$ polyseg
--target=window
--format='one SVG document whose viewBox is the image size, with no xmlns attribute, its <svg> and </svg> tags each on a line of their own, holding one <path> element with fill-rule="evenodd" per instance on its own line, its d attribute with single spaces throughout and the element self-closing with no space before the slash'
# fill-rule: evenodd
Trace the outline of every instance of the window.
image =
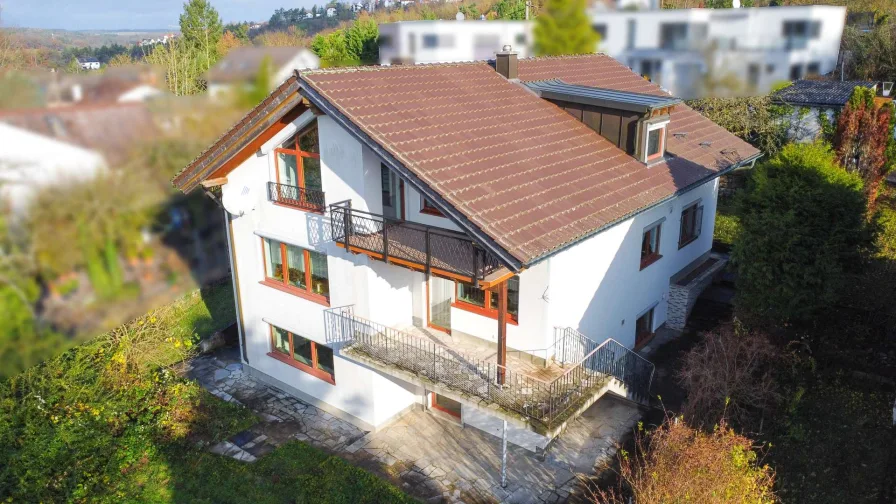
<svg viewBox="0 0 896 504">
<path fill-rule="evenodd" d="M 660 48 L 672 50 L 685 50 L 687 47 L 687 42 L 688 28 L 686 23 L 662 23 L 660 26 Z"/>
<path fill-rule="evenodd" d="M 634 49 L 635 45 L 636 37 L 636 20 L 632 19 L 629 19 L 627 25 L 626 48 L 629 49 Z"/>
<path fill-rule="evenodd" d="M 810 32 L 810 27 L 808 21 L 784 21 L 782 29 L 783 35 L 785 39 L 785 49 L 789 50 L 802 49 L 806 48 Z"/>
<path fill-rule="evenodd" d="M 660 238 L 662 222 L 650 226 L 644 230 L 642 241 L 640 264 L 642 270 L 662 257 L 660 254 Z"/>
<path fill-rule="evenodd" d="M 679 244 L 679 249 L 694 241 L 699 237 L 702 228 L 703 206 L 695 203 L 687 207 L 682 211 L 681 216 Z"/>
<path fill-rule="evenodd" d="M 646 150 L 647 160 L 655 159 L 661 157 L 663 153 L 664 133 L 666 128 L 659 128 L 648 131 L 647 148 Z"/>
<path fill-rule="evenodd" d="M 760 69 L 759 64 L 752 63 L 748 65 L 748 76 L 747 81 L 750 88 L 755 89 L 758 87 L 760 78 Z"/>
<path fill-rule="evenodd" d="M 335 385 L 334 372 L 334 357 L 332 349 L 308 339 L 270 324 L 271 332 L 271 343 L 272 351 L 268 354 L 277 359 L 325 381 Z"/>
<path fill-rule="evenodd" d="M 435 216 L 444 217 L 441 211 L 437 208 L 426 198 L 421 195 L 421 213 Z"/>
<path fill-rule="evenodd" d="M 316 121 L 306 127 L 275 150 L 276 176 L 276 183 L 271 191 L 271 199 L 280 204 L 322 212 L 324 208 L 324 203 L 321 180 L 321 172 L 317 123 Z"/>
<path fill-rule="evenodd" d="M 594 31 L 598 34 L 600 38 L 600 42 L 605 41 L 607 36 L 607 25 L 602 23 L 598 24 L 594 24 L 592 27 Z"/>
<path fill-rule="evenodd" d="M 377 44 L 379 48 L 390 48 L 393 41 L 391 36 L 387 35 L 380 35 L 378 38 Z"/>
<path fill-rule="evenodd" d="M 462 282 L 456 282 L 456 300 L 455 307 L 497 319 L 498 311 L 498 293 L 476 288 L 470 284 Z M 519 277 L 515 276 L 507 280 L 508 294 L 507 308 L 510 322 L 516 323 L 519 309 Z"/>
<path fill-rule="evenodd" d="M 636 348 L 640 347 L 649 341 L 653 335 L 653 329 L 654 309 L 653 307 L 636 319 L 636 333 L 635 346 Z"/>
<path fill-rule="evenodd" d="M 430 49 L 437 48 L 439 45 L 438 40 L 438 36 L 435 34 L 425 34 L 422 38 L 422 42 L 423 48 Z"/>
<path fill-rule="evenodd" d="M 641 75 L 655 83 L 660 84 L 662 72 L 662 60 L 654 60 L 646 59 L 641 61 Z"/>
<path fill-rule="evenodd" d="M 807 64 L 806 70 L 807 76 L 811 77 L 815 77 L 820 75 L 821 71 L 820 70 L 820 62 L 811 62 Z"/>
<path fill-rule="evenodd" d="M 802 75 L 802 65 L 798 64 L 795 64 L 790 67 L 790 72 L 789 76 L 790 80 L 796 80 L 801 79 Z"/>
<path fill-rule="evenodd" d="M 318 252 L 283 243 L 263 237 L 262 242 L 265 265 L 265 279 L 262 283 L 293 293 L 322 304 L 328 304 L 329 294 L 327 256 Z"/>
<path fill-rule="evenodd" d="M 519 46 L 521 46 L 526 45 L 527 39 L 526 40 L 526 35 L 525 33 L 521 33 L 516 35 L 515 39 L 515 43 Z"/>
</svg>

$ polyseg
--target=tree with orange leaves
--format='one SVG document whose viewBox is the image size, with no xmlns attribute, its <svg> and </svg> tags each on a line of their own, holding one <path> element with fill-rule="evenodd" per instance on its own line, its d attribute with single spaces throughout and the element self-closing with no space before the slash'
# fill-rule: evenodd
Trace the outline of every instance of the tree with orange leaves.
<svg viewBox="0 0 896 504">
<path fill-rule="evenodd" d="M 834 145 L 839 163 L 848 171 L 858 173 L 865 182 L 865 190 L 871 205 L 876 198 L 877 190 L 885 174 L 885 167 L 887 163 L 887 146 L 892 135 L 891 120 L 893 109 L 891 104 L 879 107 L 874 103 L 874 91 L 868 88 L 856 87 L 844 109 L 840 112 L 834 137 Z"/>
</svg>

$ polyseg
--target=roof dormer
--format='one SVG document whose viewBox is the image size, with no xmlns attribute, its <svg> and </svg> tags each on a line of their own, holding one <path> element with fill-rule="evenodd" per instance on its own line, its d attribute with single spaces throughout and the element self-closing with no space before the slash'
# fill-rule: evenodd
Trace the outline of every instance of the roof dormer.
<svg viewBox="0 0 896 504">
<path fill-rule="evenodd" d="M 647 165 L 662 160 L 665 152 L 667 129 L 672 108 L 683 101 L 679 98 L 668 96 L 639 93 L 601 88 L 567 84 L 560 80 L 527 82 L 526 86 L 542 98 L 559 106 L 624 151 Z"/>
</svg>

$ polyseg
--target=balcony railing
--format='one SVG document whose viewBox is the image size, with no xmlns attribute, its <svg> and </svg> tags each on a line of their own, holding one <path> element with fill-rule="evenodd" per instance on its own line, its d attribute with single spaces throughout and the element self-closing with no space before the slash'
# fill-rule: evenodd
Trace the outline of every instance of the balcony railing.
<svg viewBox="0 0 896 504">
<path fill-rule="evenodd" d="M 333 239 L 348 250 L 366 253 L 384 261 L 402 262 L 406 265 L 428 271 L 436 271 L 442 274 L 447 273 L 469 282 L 475 283 L 501 268 L 500 262 L 465 235 L 436 227 L 391 218 L 351 208 L 347 203 L 330 204 Z"/>
<path fill-rule="evenodd" d="M 342 352 L 359 353 L 389 367 L 409 372 L 451 390 L 480 399 L 522 416 L 540 431 L 548 432 L 561 424 L 580 406 L 585 405 L 613 376 L 641 388 L 645 399 L 652 375 L 652 364 L 614 340 L 609 340 L 593 348 L 570 365 L 561 375 L 550 381 L 541 380 L 493 362 L 473 358 L 456 349 L 388 327 L 354 315 L 352 306 L 325 310 L 328 341 L 349 342 Z"/>
<path fill-rule="evenodd" d="M 310 189 L 273 182 L 268 182 L 268 189 L 270 201 L 284 205 L 323 213 L 326 207 L 325 202 L 324 192 Z"/>
</svg>

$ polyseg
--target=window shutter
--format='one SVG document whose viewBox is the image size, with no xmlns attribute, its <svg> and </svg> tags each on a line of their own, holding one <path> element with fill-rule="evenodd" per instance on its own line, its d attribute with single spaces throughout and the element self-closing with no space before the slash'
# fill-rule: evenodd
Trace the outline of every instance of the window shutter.
<svg viewBox="0 0 896 504">
<path fill-rule="evenodd" d="M 679 241 L 678 243 L 680 248 L 686 239 L 687 231 L 686 226 L 687 222 L 686 217 L 686 212 L 682 212 L 680 218 L 680 224 Z"/>
<path fill-rule="evenodd" d="M 695 237 L 699 237 L 702 230 L 703 220 L 704 206 L 700 205 L 702 206 L 698 206 L 696 210 L 694 231 Z"/>
</svg>

